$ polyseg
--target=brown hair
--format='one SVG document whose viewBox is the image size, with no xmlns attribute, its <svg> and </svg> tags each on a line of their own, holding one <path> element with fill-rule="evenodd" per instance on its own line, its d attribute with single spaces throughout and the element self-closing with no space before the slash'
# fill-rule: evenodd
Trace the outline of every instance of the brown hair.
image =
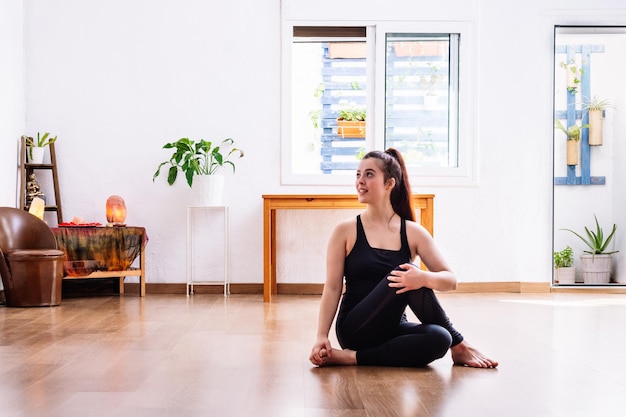
<svg viewBox="0 0 626 417">
<path fill-rule="evenodd" d="M 384 173 L 384 178 L 385 182 L 392 178 L 395 178 L 395 185 L 391 192 L 390 198 L 393 209 L 401 218 L 413 221 L 415 221 L 415 213 L 412 206 L 411 189 L 404 160 L 400 152 L 393 148 L 389 148 L 385 151 L 371 151 L 364 156 L 363 159 L 374 158 L 379 160 L 382 169 Z"/>
</svg>

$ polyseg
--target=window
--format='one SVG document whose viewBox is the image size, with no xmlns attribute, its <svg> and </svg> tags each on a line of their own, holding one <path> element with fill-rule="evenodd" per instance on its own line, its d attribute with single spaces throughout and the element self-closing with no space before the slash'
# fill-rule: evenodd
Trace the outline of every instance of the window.
<svg viewBox="0 0 626 417">
<path fill-rule="evenodd" d="M 451 52 L 451 45 L 456 46 L 458 42 L 458 35 L 454 34 L 441 35 L 390 33 L 386 35 L 385 78 L 385 148 L 394 147 L 402 152 L 409 167 L 458 167 L 457 147 L 458 143 L 458 132 L 457 128 L 458 112 L 456 96 L 449 93 L 458 91 L 458 78 L 450 75 L 450 68 L 455 68 L 458 64 L 458 56 Z"/>
<path fill-rule="evenodd" d="M 287 24 L 284 52 L 282 154 L 282 182 L 288 184 L 349 184 L 360 159 L 368 150 L 394 147 L 403 152 L 411 176 L 419 176 L 418 184 L 446 185 L 473 182 L 472 114 L 474 106 L 460 107 L 463 97 L 470 97 L 471 83 L 466 84 L 465 94 L 461 94 L 461 80 L 471 78 L 471 65 L 468 58 L 465 73 L 461 67 L 461 39 L 470 38 L 468 29 L 461 26 L 452 31 L 444 24 L 434 25 L 423 23 L 413 25 L 331 26 L 310 26 Z M 461 115 L 460 108 L 466 109 Z"/>
</svg>

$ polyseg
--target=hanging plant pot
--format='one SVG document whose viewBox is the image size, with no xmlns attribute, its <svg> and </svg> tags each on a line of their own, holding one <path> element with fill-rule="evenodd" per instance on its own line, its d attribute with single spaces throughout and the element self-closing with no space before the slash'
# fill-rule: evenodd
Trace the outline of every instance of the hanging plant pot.
<svg viewBox="0 0 626 417">
<path fill-rule="evenodd" d="M 579 151 L 579 144 L 578 135 L 577 137 L 570 139 L 569 137 L 566 143 L 566 161 L 567 165 L 578 165 Z"/>
<path fill-rule="evenodd" d="M 609 254 L 597 254 L 593 255 L 589 254 L 585 254 L 580 256 L 583 280 L 584 284 L 606 284 L 610 282 L 611 274 L 611 266 L 612 256 Z"/>
<path fill-rule="evenodd" d="M 343 138 L 365 138 L 366 126 L 366 121 L 355 121 L 337 120 L 338 126 L 338 134 Z"/>
<path fill-rule="evenodd" d="M 562 64 L 566 71 L 566 76 L 567 88 L 568 92 L 575 94 L 580 83 L 580 79 L 582 74 L 582 69 L 577 67 L 576 64 L 570 63 L 571 64 L 566 64 Z"/>
<path fill-rule="evenodd" d="M 603 143 L 603 125 L 603 110 L 589 110 L 589 146 L 601 146 Z"/>
</svg>

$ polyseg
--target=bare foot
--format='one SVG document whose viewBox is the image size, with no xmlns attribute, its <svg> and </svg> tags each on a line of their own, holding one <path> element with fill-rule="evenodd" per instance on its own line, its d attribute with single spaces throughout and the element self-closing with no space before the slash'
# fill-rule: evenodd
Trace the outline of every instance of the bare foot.
<svg viewBox="0 0 626 417">
<path fill-rule="evenodd" d="M 498 366 L 498 362 L 487 357 L 479 351 L 464 341 L 451 348 L 452 359 L 455 365 L 459 365 L 478 368 L 494 368 Z"/>
<path fill-rule="evenodd" d="M 319 366 L 344 365 L 356 365 L 356 351 L 351 350 L 347 349 L 343 350 L 333 348 L 330 353 L 324 349 L 320 352 L 320 356 L 322 356 L 323 360 L 322 364 Z"/>
</svg>

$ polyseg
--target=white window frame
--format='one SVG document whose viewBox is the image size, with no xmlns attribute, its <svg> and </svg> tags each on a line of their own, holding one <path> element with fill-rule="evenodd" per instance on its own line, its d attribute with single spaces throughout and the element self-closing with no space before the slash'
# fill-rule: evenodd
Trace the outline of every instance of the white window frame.
<svg viewBox="0 0 626 417">
<path fill-rule="evenodd" d="M 284 20 L 282 34 L 282 56 L 281 157 L 281 185 L 332 185 L 343 186 L 353 184 L 354 177 L 348 173 L 334 174 L 305 175 L 295 174 L 291 171 L 291 76 L 292 68 L 291 47 L 293 43 L 293 26 L 358 26 L 367 28 L 366 40 L 368 45 L 367 76 L 367 109 L 374 109 L 374 117 L 368 117 L 366 146 L 368 150 L 384 150 L 385 85 L 384 81 L 385 73 L 386 33 L 459 33 L 461 40 L 459 54 L 459 82 L 458 103 L 459 107 L 458 134 L 458 167 L 410 167 L 409 172 L 411 183 L 417 190 L 427 186 L 474 186 L 478 183 L 476 152 L 476 78 L 474 58 L 475 52 L 475 30 L 472 22 L 427 22 L 423 21 L 381 22 L 364 22 L 360 24 L 355 22 L 319 21 L 292 21 Z"/>
</svg>

